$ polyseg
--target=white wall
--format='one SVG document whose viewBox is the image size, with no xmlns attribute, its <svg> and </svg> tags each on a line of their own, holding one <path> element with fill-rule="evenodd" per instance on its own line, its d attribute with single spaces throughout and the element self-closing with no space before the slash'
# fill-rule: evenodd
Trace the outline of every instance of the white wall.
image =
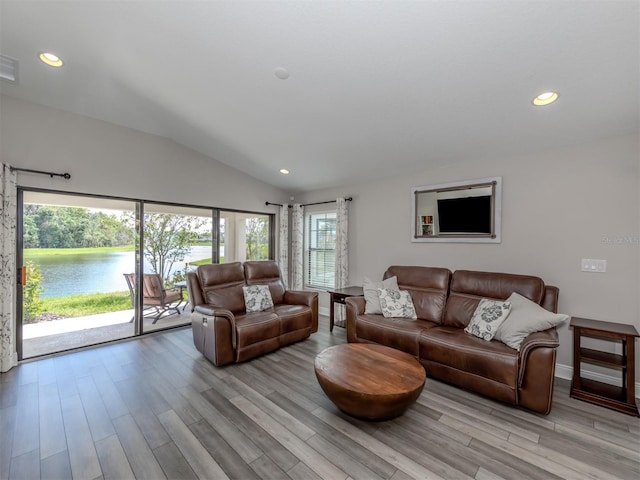
<svg viewBox="0 0 640 480">
<path fill-rule="evenodd" d="M 277 213 L 277 207 L 266 207 L 265 201 L 281 203 L 289 197 L 282 191 L 210 158 L 165 138 L 4 96 L 0 96 L 0 160 L 12 166 L 58 172 L 70 172 L 71 180 L 22 173 L 18 174 L 18 185 L 65 191 L 254 211 L 268 213 Z"/>
<path fill-rule="evenodd" d="M 385 181 L 319 191 L 296 197 L 296 202 L 322 201 L 349 194 L 355 199 L 349 204 L 350 224 L 350 283 L 360 285 L 364 276 L 378 279 L 390 264 L 439 266 L 537 275 L 560 288 L 560 311 L 571 315 L 634 324 L 640 331 L 640 164 L 638 136 L 626 136 L 527 156 L 489 159 L 471 159 L 448 167 L 389 179 Z M 0 160 L 13 166 L 72 173 L 69 181 L 37 175 L 19 174 L 19 185 L 67 191 L 274 213 L 278 207 L 265 207 L 264 201 L 287 202 L 288 194 L 169 140 L 122 127 L 0 95 Z M 503 176 L 502 244 L 430 244 L 410 242 L 410 187 L 478 178 L 490 176 Z M 558 364 L 571 366 L 571 333 L 566 325 L 559 328 L 560 344 Z M 607 259 L 607 274 L 593 274 L 580 272 L 580 258 Z M 321 296 L 321 306 L 328 307 L 327 294 Z"/>
<path fill-rule="evenodd" d="M 390 179 L 386 181 L 313 192 L 295 201 L 309 202 L 325 200 L 349 194 L 355 199 L 349 204 L 350 226 L 350 284 L 361 284 L 363 277 L 380 278 L 387 267 L 393 264 L 439 266 L 455 269 L 474 269 L 535 275 L 560 288 L 559 311 L 575 316 L 632 324 L 640 331 L 640 256 L 639 207 L 640 169 L 638 136 L 626 136 L 526 156 L 477 160 L 473 159 L 448 167 Z M 479 178 L 490 176 L 503 176 L 502 244 L 410 243 L 410 187 Z M 572 364 L 572 332 L 565 325 L 559 328 L 560 345 L 558 363 L 567 367 Z M 607 259 L 607 272 L 602 274 L 580 272 L 580 258 Z M 320 304 L 325 308 L 329 301 L 324 294 Z"/>
</svg>

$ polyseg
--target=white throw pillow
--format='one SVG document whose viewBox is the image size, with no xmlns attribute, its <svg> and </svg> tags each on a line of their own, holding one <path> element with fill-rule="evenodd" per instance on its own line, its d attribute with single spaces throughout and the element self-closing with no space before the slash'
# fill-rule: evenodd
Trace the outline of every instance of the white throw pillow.
<svg viewBox="0 0 640 480">
<path fill-rule="evenodd" d="M 385 318 L 392 318 L 390 317 L 417 319 L 417 317 L 410 293 L 407 291 L 383 289 L 378 289 L 378 291 L 382 313 Z"/>
<path fill-rule="evenodd" d="M 384 280 L 375 282 L 365 277 L 363 283 L 363 291 L 365 299 L 365 314 L 382 314 L 378 290 L 382 288 L 390 290 L 399 290 L 397 282 L 397 277 L 393 276 Z"/>
<path fill-rule="evenodd" d="M 515 292 L 506 300 L 511 304 L 511 311 L 508 318 L 498 329 L 495 336 L 496 339 L 519 351 L 523 341 L 529 334 L 540 331 L 543 331 L 560 324 L 568 320 L 570 316 L 563 314 L 558 314 L 550 312 L 539 305 L 524 297 Z"/>
<path fill-rule="evenodd" d="M 492 340 L 501 324 L 507 319 L 511 311 L 511 304 L 507 301 L 499 301 L 483 298 L 480 301 L 468 325 L 465 329 L 466 332 L 488 341 Z"/>
<path fill-rule="evenodd" d="M 247 313 L 257 312 L 267 310 L 274 306 L 268 285 L 253 285 L 251 286 L 243 286 L 243 290 L 245 302 L 246 310 Z"/>
</svg>

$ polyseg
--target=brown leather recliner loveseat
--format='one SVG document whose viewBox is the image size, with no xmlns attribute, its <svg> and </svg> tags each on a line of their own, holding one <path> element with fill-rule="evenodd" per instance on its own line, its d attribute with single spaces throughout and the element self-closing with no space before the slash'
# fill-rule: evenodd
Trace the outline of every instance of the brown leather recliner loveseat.
<svg viewBox="0 0 640 480">
<path fill-rule="evenodd" d="M 217 366 L 244 361 L 275 350 L 281 347 L 307 338 L 318 329 L 318 296 L 317 292 L 287 291 L 284 286 L 278 265 L 272 261 L 251 261 L 243 263 L 239 262 L 203 265 L 194 272 L 187 273 L 187 288 L 192 310 L 192 327 L 195 346 L 207 359 Z M 244 285 L 268 285 L 274 307 L 264 311 L 247 313 L 243 289 Z"/>
<path fill-rule="evenodd" d="M 531 334 L 525 338 L 518 351 L 496 340 L 487 341 L 464 332 L 481 298 L 506 300 L 514 291 L 551 312 L 557 312 L 558 288 L 545 285 L 541 278 L 531 276 L 472 271 L 457 271 L 453 273 L 449 269 L 413 266 L 392 266 L 384 274 L 385 279 L 396 276 L 399 289 L 410 291 L 418 319 L 384 318 L 381 314 L 365 314 L 365 299 L 361 297 L 346 298 L 348 342 L 378 343 L 404 351 L 416 357 L 424 367 L 428 377 L 435 378 L 507 403 L 518 405 L 543 414 L 549 414 L 553 391 L 556 353 L 559 342 L 555 327 Z"/>
</svg>

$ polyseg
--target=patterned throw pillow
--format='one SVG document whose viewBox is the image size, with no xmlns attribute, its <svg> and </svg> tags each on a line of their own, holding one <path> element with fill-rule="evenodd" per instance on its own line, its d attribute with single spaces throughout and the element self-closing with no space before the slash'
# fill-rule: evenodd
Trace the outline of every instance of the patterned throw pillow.
<svg viewBox="0 0 640 480">
<path fill-rule="evenodd" d="M 392 318 L 390 317 L 417 319 L 417 317 L 410 293 L 408 291 L 379 288 L 378 291 L 382 313 L 385 318 Z"/>
<path fill-rule="evenodd" d="M 511 304 L 507 301 L 498 301 L 486 299 L 481 299 L 468 325 L 465 329 L 465 332 L 476 336 L 484 340 L 489 341 L 493 339 L 498 329 L 507 318 L 511 311 Z"/>
<path fill-rule="evenodd" d="M 268 285 L 253 285 L 251 286 L 243 286 L 243 290 L 245 302 L 246 310 L 247 313 L 264 311 L 273 308 L 274 304 L 270 292 Z"/>
</svg>

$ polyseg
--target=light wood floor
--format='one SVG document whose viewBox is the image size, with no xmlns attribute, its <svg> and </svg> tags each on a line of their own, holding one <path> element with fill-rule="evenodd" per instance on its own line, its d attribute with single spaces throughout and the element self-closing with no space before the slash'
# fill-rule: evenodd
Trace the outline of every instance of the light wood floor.
<svg viewBox="0 0 640 480">
<path fill-rule="evenodd" d="M 346 342 L 344 329 L 337 328 L 329 335 L 327 318 L 322 318 L 320 331 L 308 340 L 243 364 L 216 369 L 192 347 L 190 328 L 23 364 L 0 377 L 0 478 L 94 479 L 161 478 L 308 479 L 383 479 L 474 478 L 479 479 L 640 478 L 640 420 L 569 398 L 567 384 L 557 385 L 552 413 L 545 417 L 498 403 L 430 379 L 418 401 L 404 416 L 388 422 L 366 423 L 341 414 L 319 389 L 313 370 L 314 356 L 327 346 Z"/>
</svg>

